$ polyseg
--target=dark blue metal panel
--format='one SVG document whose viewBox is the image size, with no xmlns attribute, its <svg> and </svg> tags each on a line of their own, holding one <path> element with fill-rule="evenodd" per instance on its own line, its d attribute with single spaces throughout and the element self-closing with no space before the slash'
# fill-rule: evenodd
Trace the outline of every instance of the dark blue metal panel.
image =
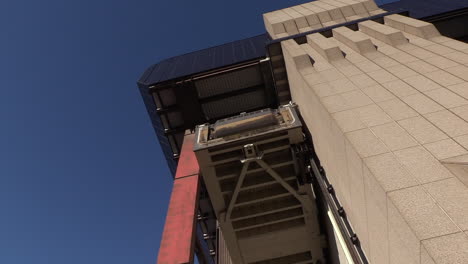
<svg viewBox="0 0 468 264">
<path fill-rule="evenodd" d="M 441 0 L 402 0 L 395 2 L 386 4 L 379 6 L 383 9 L 390 11 L 402 9 L 409 11 L 409 16 L 415 18 L 422 18 L 449 12 L 468 7 L 468 0 L 449 0 L 445 1 Z"/>
<path fill-rule="evenodd" d="M 265 44 L 269 38 L 267 34 L 260 35 L 245 39 L 190 53 L 170 58 L 162 61 L 148 68 L 139 80 L 139 84 L 147 86 L 165 81 L 195 74 L 235 64 L 266 56 Z"/>
<path fill-rule="evenodd" d="M 156 112 L 156 106 L 152 97 L 150 94 L 147 86 L 139 85 L 139 89 L 143 99 L 145 105 L 149 115 L 154 129 L 167 162 L 170 170 L 174 177 L 177 165 L 177 163 L 173 157 L 173 153 L 168 139 L 165 135 L 163 125 L 161 121 L 159 116 Z"/>
</svg>

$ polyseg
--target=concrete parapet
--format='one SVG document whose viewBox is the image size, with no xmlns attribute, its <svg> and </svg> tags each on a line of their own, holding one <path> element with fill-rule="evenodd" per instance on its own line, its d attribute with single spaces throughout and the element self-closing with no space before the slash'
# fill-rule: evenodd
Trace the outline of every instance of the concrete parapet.
<svg viewBox="0 0 468 264">
<path fill-rule="evenodd" d="M 440 36 L 440 34 L 433 24 L 419 20 L 397 14 L 393 14 L 385 17 L 384 19 L 386 24 L 390 26 L 405 32 L 427 39 Z"/>
<path fill-rule="evenodd" d="M 321 28 L 359 19 L 378 14 L 385 13 L 385 11 L 378 8 L 373 0 L 321 0 L 307 3 L 263 14 L 265 27 L 272 38 L 275 39 L 284 37 Z"/>
</svg>

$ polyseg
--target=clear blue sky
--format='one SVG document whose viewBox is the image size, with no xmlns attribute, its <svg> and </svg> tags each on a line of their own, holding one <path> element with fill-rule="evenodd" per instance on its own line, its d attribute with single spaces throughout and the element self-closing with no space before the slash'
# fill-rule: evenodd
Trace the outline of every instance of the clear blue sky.
<svg viewBox="0 0 468 264">
<path fill-rule="evenodd" d="M 90 0 L 65 1 L 61 0 L 11 0 L 0 3 L 0 232 L 0 263 L 21 264 L 127 263 L 132 264 L 155 263 L 172 181 L 135 83 L 146 67 L 164 58 L 258 34 L 263 33 L 262 13 L 307 1 L 264 0 L 220 1 Z"/>
</svg>

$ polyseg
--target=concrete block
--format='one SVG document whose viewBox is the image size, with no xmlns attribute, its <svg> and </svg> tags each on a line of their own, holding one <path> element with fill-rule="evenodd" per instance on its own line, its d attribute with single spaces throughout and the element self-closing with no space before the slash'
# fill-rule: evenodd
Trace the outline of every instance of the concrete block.
<svg viewBox="0 0 468 264">
<path fill-rule="evenodd" d="M 319 24 L 315 24 L 310 26 L 311 30 L 315 30 L 320 29 L 324 27 L 322 24 L 318 23 Z"/>
<path fill-rule="evenodd" d="M 383 70 L 379 70 L 367 73 L 368 75 L 376 81 L 381 84 L 392 81 L 397 80 L 399 79 L 387 71 L 382 69 Z"/>
<path fill-rule="evenodd" d="M 407 52 L 411 53 L 410 54 L 418 58 L 427 62 L 429 60 L 433 58 L 437 57 L 439 56 L 435 54 L 422 48 L 417 48 Z M 432 60 L 436 63 L 438 62 L 437 59 Z"/>
<path fill-rule="evenodd" d="M 337 22 L 338 23 L 342 23 L 346 22 L 346 21 L 340 9 L 339 8 L 335 8 L 328 11 L 333 21 Z"/>
<path fill-rule="evenodd" d="M 339 21 L 345 20 L 340 10 L 336 7 L 328 4 L 322 1 L 315 1 L 311 3 L 314 4 L 314 5 L 324 9 L 330 14 L 331 20 L 336 21 L 339 23 L 340 23 Z"/>
<path fill-rule="evenodd" d="M 294 20 L 295 19 L 291 19 L 284 21 L 283 24 L 287 33 L 290 35 L 294 35 L 299 33 L 299 31 Z"/>
<path fill-rule="evenodd" d="M 339 27 L 332 30 L 334 39 L 335 38 L 355 51 L 361 54 L 365 54 L 370 52 L 374 52 L 376 51 L 375 47 L 368 36 L 361 32 L 357 32 L 345 27 Z"/>
<path fill-rule="evenodd" d="M 310 86 L 315 92 L 318 97 L 324 97 L 332 95 L 334 95 L 337 93 L 332 87 L 330 84 L 325 82 L 325 83 L 316 84 L 314 85 L 310 85 Z"/>
<path fill-rule="evenodd" d="M 339 182 L 339 190 L 338 197 L 343 203 L 349 211 L 351 207 L 350 206 L 351 198 L 350 179 L 348 170 L 347 165 L 347 159 L 345 138 L 343 133 L 335 122 L 331 121 L 331 129 L 328 136 L 329 139 L 328 144 L 330 149 L 328 158 L 331 163 L 333 163 L 328 173 L 334 173 L 336 178 Z"/>
<path fill-rule="evenodd" d="M 447 108 L 452 108 L 468 104 L 468 101 L 465 99 L 447 89 L 443 88 L 439 88 L 441 89 L 437 89 L 425 92 L 424 93 L 438 103 Z"/>
<path fill-rule="evenodd" d="M 463 65 L 459 65 L 459 66 L 452 67 L 445 69 L 448 72 L 453 75 L 466 81 L 468 81 L 468 66 Z"/>
<path fill-rule="evenodd" d="M 309 45 L 307 44 L 303 44 L 299 46 L 308 54 L 313 58 L 315 62 L 314 65 L 314 69 L 318 72 L 320 72 L 331 69 L 334 69 L 334 66 L 331 64 L 324 58 L 314 49 Z"/>
<path fill-rule="evenodd" d="M 340 79 L 344 79 L 345 77 L 344 75 L 339 72 L 336 68 L 332 68 L 330 69 L 325 69 L 327 70 L 320 71 L 321 76 L 328 82 L 332 82 Z"/>
<path fill-rule="evenodd" d="M 356 14 L 352 7 L 349 3 L 345 3 L 342 1 L 333 1 L 334 5 L 340 8 L 341 11 L 344 17 L 348 17 L 355 16 Z M 330 3 L 332 2 L 330 1 L 329 1 Z"/>
<path fill-rule="evenodd" d="M 323 24 L 332 20 L 328 11 L 320 7 L 315 5 L 313 2 L 311 2 L 303 4 L 303 6 L 315 13 L 318 17 L 321 23 L 322 24 Z"/>
<path fill-rule="evenodd" d="M 402 32 L 391 27 L 386 26 L 376 22 L 368 20 L 370 21 L 359 22 L 359 30 L 385 43 L 389 45 L 396 46 L 403 44 L 407 44 L 409 42 L 402 33 Z"/>
<path fill-rule="evenodd" d="M 346 18 L 348 22 L 360 19 L 362 18 L 362 15 L 356 15 L 347 17 Z"/>
<path fill-rule="evenodd" d="M 360 91 L 355 90 L 357 91 L 353 91 L 335 95 L 330 96 L 322 98 L 323 103 L 330 113 L 333 113 L 341 111 L 355 108 L 367 105 L 372 104 L 372 101 L 364 94 Z"/>
<path fill-rule="evenodd" d="M 458 156 L 446 159 L 441 161 L 441 162 L 445 167 L 449 169 L 451 173 L 457 177 L 467 188 L 468 186 L 468 155 L 461 155 L 463 156 Z"/>
<path fill-rule="evenodd" d="M 431 38 L 431 42 L 432 40 L 433 42 L 442 44 L 448 41 L 454 40 L 452 38 L 446 37 L 441 35 L 436 37 Z"/>
<path fill-rule="evenodd" d="M 444 109 L 444 108 L 426 96 L 422 94 L 418 93 L 420 94 L 416 94 L 405 97 L 402 98 L 403 101 L 411 107 L 421 114 L 425 114 L 439 111 Z"/>
<path fill-rule="evenodd" d="M 392 264 L 420 264 L 420 241 L 393 203 L 390 199 L 387 199 L 388 213 L 388 232 L 389 248 L 389 263 Z"/>
<path fill-rule="evenodd" d="M 351 217 L 351 222 L 355 231 L 358 235 L 365 252 L 369 252 L 369 242 L 367 217 L 366 206 L 365 188 L 364 184 L 362 160 L 356 152 L 350 143 L 346 139 L 346 150 L 347 168 L 349 180 L 349 184 L 348 186 L 350 197 L 350 213 L 352 210 Z"/>
<path fill-rule="evenodd" d="M 409 62 L 405 64 L 405 65 L 419 73 L 422 74 L 438 70 L 438 68 L 424 61 L 420 60 L 416 60 L 416 61 Z"/>
<path fill-rule="evenodd" d="M 418 117 L 414 117 L 398 121 L 399 124 L 411 135 L 420 143 L 423 144 L 439 141 L 449 137 L 439 129 L 433 125 L 424 118 L 420 116 L 416 116 Z"/>
<path fill-rule="evenodd" d="M 418 94 L 419 92 L 411 86 L 401 80 L 394 80 L 396 81 L 387 82 L 382 84 L 384 87 L 395 95 L 399 97 L 404 97 L 415 94 Z"/>
<path fill-rule="evenodd" d="M 310 73 L 315 71 L 311 70 L 313 69 L 312 62 L 311 64 L 310 56 L 303 50 L 298 47 L 297 48 L 293 47 L 286 47 L 286 48 L 291 56 L 292 60 L 293 60 L 298 71 L 303 71 L 307 69 L 310 69 L 306 72 Z"/>
<path fill-rule="evenodd" d="M 388 236 L 387 205 L 387 199 L 386 192 L 382 188 L 368 168 L 364 164 L 363 169 L 364 184 L 365 188 L 366 206 L 368 228 L 369 242 L 369 257 L 370 263 L 380 263 L 384 264 L 389 262 L 388 247 Z"/>
<path fill-rule="evenodd" d="M 366 60 L 355 64 L 358 68 L 365 72 L 370 72 L 382 69 L 380 66 L 370 61 Z"/>
<path fill-rule="evenodd" d="M 417 75 L 417 76 L 408 77 L 403 79 L 403 81 L 404 81 L 421 92 L 437 89 L 442 88 L 441 86 L 428 78 L 425 77 L 421 75 Z"/>
<path fill-rule="evenodd" d="M 437 159 L 441 160 L 457 156 L 463 155 L 468 153 L 468 151 L 451 139 L 445 139 L 443 140 L 431 143 L 425 144 L 424 147 L 432 153 Z"/>
<path fill-rule="evenodd" d="M 314 91 L 317 96 L 321 98 L 322 97 L 324 97 L 337 94 L 335 93 L 337 92 L 333 90 L 330 84 L 325 82 L 326 83 L 323 83 L 311 85 L 310 86 Z"/>
<path fill-rule="evenodd" d="M 304 28 L 309 26 L 309 25 L 305 17 L 301 14 L 292 8 L 286 8 L 281 10 L 286 13 L 293 18 L 295 22 L 298 29 Z"/>
<path fill-rule="evenodd" d="M 368 13 L 363 4 L 358 1 L 351 1 L 341 0 L 337 0 L 337 2 L 341 2 L 343 4 L 340 7 L 345 17 L 348 17 L 356 15 L 365 16 L 363 15 L 368 16 Z M 343 8 L 346 7 L 346 9 Z"/>
<path fill-rule="evenodd" d="M 383 14 L 388 12 L 382 9 L 377 9 L 379 10 L 376 10 L 369 12 L 369 16 L 373 16 Z"/>
<path fill-rule="evenodd" d="M 382 56 L 373 60 L 373 62 L 377 64 L 381 67 L 384 68 L 400 65 L 400 63 L 393 59 L 387 56 Z"/>
<path fill-rule="evenodd" d="M 429 53 L 431 55 L 427 57 L 435 56 L 436 55 L 419 47 L 413 44 L 409 43 L 408 44 L 402 45 L 398 47 L 401 50 L 405 52 L 407 52 L 413 55 L 415 55 L 414 53 L 421 51 L 421 52 L 424 51 Z"/>
<path fill-rule="evenodd" d="M 295 7 L 294 7 L 297 11 L 304 15 L 309 25 L 309 26 L 316 25 L 321 25 L 320 21 L 317 15 L 318 14 L 316 14 L 302 5 L 300 5 Z"/>
<path fill-rule="evenodd" d="M 451 111 L 463 119 L 463 120 L 468 121 L 468 107 L 467 105 L 463 105 L 465 106 L 462 106 L 450 109 Z"/>
<path fill-rule="evenodd" d="M 373 126 L 379 125 L 387 123 L 392 122 L 392 119 L 375 104 L 370 105 L 361 107 L 349 110 L 336 113 L 332 115 L 343 132 L 347 132 L 357 130 L 368 127 Z"/>
<path fill-rule="evenodd" d="M 356 75 L 349 78 L 354 84 L 360 88 L 364 88 L 366 87 L 378 85 L 378 83 L 365 74 L 359 74 L 361 75 Z"/>
<path fill-rule="evenodd" d="M 421 245 L 421 264 L 436 264 L 433 259 L 429 254 L 423 245 L 422 247 Z"/>
<path fill-rule="evenodd" d="M 307 41 L 309 45 L 313 48 L 321 55 L 330 62 L 332 61 L 344 59 L 343 55 L 336 42 L 332 41 L 332 40 L 325 37 L 321 34 L 320 33 L 316 33 L 307 36 Z"/>
<path fill-rule="evenodd" d="M 375 2 L 372 0 L 367 0 L 361 1 L 359 0 L 364 6 L 368 12 L 374 11 L 379 9 Z"/>
<path fill-rule="evenodd" d="M 409 34 L 405 32 L 406 33 L 403 33 L 406 38 L 409 39 L 409 43 L 416 45 L 420 47 L 426 47 L 434 44 L 434 42 L 419 37 L 411 34 Z"/>
<path fill-rule="evenodd" d="M 459 64 L 453 61 L 442 56 L 437 55 L 429 58 L 425 59 L 426 62 L 437 67 L 441 69 L 444 69 L 456 66 L 460 65 Z"/>
<path fill-rule="evenodd" d="M 416 178 L 410 174 L 404 169 L 402 165 L 396 158 L 394 154 L 390 153 L 386 153 L 378 155 L 372 156 L 364 159 L 365 164 L 369 169 L 372 173 L 372 174 L 383 189 L 386 192 L 392 191 L 413 186 L 415 186 L 419 184 Z"/>
<path fill-rule="evenodd" d="M 466 149 L 468 149 L 468 135 L 465 135 L 461 136 L 452 138 L 463 147 Z"/>
<path fill-rule="evenodd" d="M 384 24 L 399 30 L 404 31 L 404 24 L 394 17 L 390 17 L 393 15 L 389 15 L 384 17 Z"/>
<path fill-rule="evenodd" d="M 394 99 L 386 101 L 378 103 L 377 103 L 387 114 L 395 120 L 399 120 L 406 119 L 412 117 L 418 116 L 419 114 L 415 111 L 409 107 L 399 99 Z"/>
<path fill-rule="evenodd" d="M 404 52 L 397 52 L 393 54 L 386 54 L 389 56 L 400 63 L 405 65 L 414 70 L 417 72 L 418 72 L 417 70 L 411 67 L 409 67 L 408 63 L 417 61 L 420 60 L 416 57 Z M 379 50 L 380 52 L 380 47 Z"/>
<path fill-rule="evenodd" d="M 426 118 L 440 129 L 449 135 L 449 136 L 454 137 L 463 135 L 468 134 L 468 123 L 452 113 L 446 110 L 437 112 L 424 115 Z"/>
<path fill-rule="evenodd" d="M 328 111 L 330 114 L 346 110 L 351 109 L 351 108 L 347 103 L 341 94 L 336 94 L 338 95 L 334 95 L 322 98 L 322 101 L 325 107 Z"/>
<path fill-rule="evenodd" d="M 339 79 L 328 83 L 323 83 L 313 86 L 314 90 L 318 90 L 317 91 L 320 97 L 331 95 L 333 95 L 351 91 L 359 89 L 351 82 L 348 79 L 344 78 L 343 79 Z"/>
<path fill-rule="evenodd" d="M 311 73 L 304 76 L 304 78 L 308 85 L 312 87 L 314 85 L 325 83 L 327 82 L 322 76 L 320 73 L 316 72 L 312 73 Z"/>
<path fill-rule="evenodd" d="M 309 26 L 305 27 L 299 28 L 299 32 L 301 33 L 308 32 L 314 30 Z"/>
<path fill-rule="evenodd" d="M 345 100 L 346 104 L 350 108 L 355 108 L 367 105 L 373 104 L 372 100 L 367 96 L 359 90 L 356 90 L 344 93 L 341 94 Z"/>
<path fill-rule="evenodd" d="M 388 92 L 385 88 L 380 85 L 373 85 L 375 86 L 371 86 L 360 89 L 375 102 L 380 102 L 396 98 L 392 93 Z"/>
<path fill-rule="evenodd" d="M 442 70 L 437 70 L 439 71 L 436 71 L 424 74 L 427 77 L 438 83 L 443 86 L 448 86 L 457 84 L 462 83 L 465 81 L 457 77 Z"/>
<path fill-rule="evenodd" d="M 442 45 L 450 48 L 455 50 L 462 51 L 467 50 L 468 48 L 468 44 L 462 41 L 460 41 L 449 38 L 449 40 L 442 43 Z"/>
<path fill-rule="evenodd" d="M 340 42 L 338 42 L 340 46 L 341 49 L 345 52 L 346 52 L 346 59 L 352 63 L 354 64 L 362 62 L 368 61 L 368 59 L 360 54 L 356 52 L 347 46 Z"/>
<path fill-rule="evenodd" d="M 458 228 L 438 205 L 434 201 L 423 188 L 418 186 L 408 188 L 395 191 L 388 194 L 389 198 L 398 210 L 419 239 L 422 240 L 449 234 L 459 231 Z"/>
<path fill-rule="evenodd" d="M 358 130 L 365 128 L 366 128 L 366 126 L 361 120 L 359 114 L 354 110 L 356 109 L 350 109 L 352 110 L 348 110 L 339 112 L 332 114 L 332 116 L 339 126 L 343 132 L 348 132 Z"/>
<path fill-rule="evenodd" d="M 425 184 L 424 187 L 428 192 L 457 225 L 464 231 L 468 231 L 468 206 L 466 206 L 468 203 L 468 188 L 461 182 L 456 178 L 448 179 L 431 183 Z"/>
<path fill-rule="evenodd" d="M 383 43 L 377 43 L 377 41 L 373 39 L 373 43 L 377 45 L 377 50 L 383 54 L 390 56 L 395 59 L 401 63 L 402 61 L 398 60 L 401 59 L 407 61 L 413 61 L 418 59 L 406 53 L 401 52 L 400 50 L 393 47 L 389 45 L 387 45 Z M 397 60 L 395 56 L 399 56 L 400 58 L 398 59 Z M 403 56 L 403 55 L 407 57 L 405 59 Z M 414 59 L 409 59 L 412 58 Z"/>
<path fill-rule="evenodd" d="M 392 119 L 376 105 L 372 104 L 367 106 L 361 107 L 354 109 L 354 112 L 358 114 L 359 118 L 359 120 L 363 123 L 368 127 L 375 126 L 387 123 L 392 122 Z"/>
<path fill-rule="evenodd" d="M 390 123 L 372 127 L 371 129 L 377 137 L 381 139 L 388 148 L 393 151 L 401 149 L 418 145 L 418 143 L 402 128 L 395 122 Z"/>
<path fill-rule="evenodd" d="M 339 64 L 337 63 L 343 62 L 347 62 L 347 60 L 343 60 L 339 61 L 334 63 L 334 64 L 341 73 L 347 77 L 349 77 L 357 75 L 362 74 L 362 71 L 357 67 L 351 64 L 344 66 L 337 65 Z"/>
<path fill-rule="evenodd" d="M 426 49 L 430 51 L 439 55 L 444 55 L 448 53 L 454 52 L 455 50 L 448 47 L 444 45 L 437 44 L 433 44 L 431 45 L 425 46 L 425 50 Z"/>
<path fill-rule="evenodd" d="M 418 73 L 403 65 L 397 65 L 395 66 L 387 67 L 386 70 L 391 73 L 397 77 L 401 79 L 409 77 L 418 75 Z"/>
<path fill-rule="evenodd" d="M 437 160 L 425 149 L 421 146 L 399 150 L 394 153 L 395 155 L 407 170 L 422 183 L 426 183 L 444 179 L 453 177 L 451 173 Z"/>
<path fill-rule="evenodd" d="M 389 152 L 388 148 L 371 132 L 371 130 L 366 128 L 366 129 L 359 130 L 346 133 L 346 136 L 351 144 L 353 145 L 359 155 L 363 158 Z"/>
<path fill-rule="evenodd" d="M 272 36 L 273 39 L 276 39 L 288 37 L 290 35 L 287 33 L 280 33 L 275 35 L 277 36 L 275 37 Z"/>
<path fill-rule="evenodd" d="M 434 260 L 438 264 L 459 264 L 468 263 L 468 235 L 461 232 L 456 233 L 434 238 L 428 240 L 422 241 L 422 244 L 429 254 Z"/>
<path fill-rule="evenodd" d="M 427 39 L 440 36 L 440 34 L 436 28 L 432 24 L 419 20 L 397 14 L 393 14 L 385 17 L 384 19 L 386 24 L 393 27 L 397 24 L 397 28 L 411 34 Z"/>
</svg>

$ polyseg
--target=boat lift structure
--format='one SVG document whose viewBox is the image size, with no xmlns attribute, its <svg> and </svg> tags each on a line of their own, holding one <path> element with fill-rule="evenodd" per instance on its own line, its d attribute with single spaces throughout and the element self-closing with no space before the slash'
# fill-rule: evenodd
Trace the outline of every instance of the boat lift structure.
<svg viewBox="0 0 468 264">
<path fill-rule="evenodd" d="M 171 196 L 157 262 L 161 264 L 181 264 L 194 263 L 196 257 L 200 264 L 279 264 L 368 263 L 359 240 L 326 174 L 314 149 L 314 137 L 301 118 L 301 109 L 291 102 L 291 94 L 281 41 L 290 39 L 298 44 L 305 43 L 307 34 L 319 33 L 326 37 L 337 27 L 356 28 L 356 23 L 369 20 L 381 22 L 384 16 L 391 14 L 409 15 L 433 23 L 442 34 L 464 41 L 468 38 L 466 28 L 457 26 L 468 18 L 468 8 L 451 2 L 442 5 L 436 0 L 403 0 L 380 7 L 388 12 L 273 40 L 268 33 L 167 59 L 148 68 L 137 83 L 174 180 Z"/>
</svg>

